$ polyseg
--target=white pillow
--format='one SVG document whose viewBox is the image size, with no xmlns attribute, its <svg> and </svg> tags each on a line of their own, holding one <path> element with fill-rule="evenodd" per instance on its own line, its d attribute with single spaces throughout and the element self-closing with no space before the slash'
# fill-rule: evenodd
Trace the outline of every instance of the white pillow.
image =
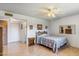
<svg viewBox="0 0 79 59">
<path fill-rule="evenodd" d="M 49 36 L 46 34 L 43 34 L 39 36 L 44 37 Z"/>
</svg>

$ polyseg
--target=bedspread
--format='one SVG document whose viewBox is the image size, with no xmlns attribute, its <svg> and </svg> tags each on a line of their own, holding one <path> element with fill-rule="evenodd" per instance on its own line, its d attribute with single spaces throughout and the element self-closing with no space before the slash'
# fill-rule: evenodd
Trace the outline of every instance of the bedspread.
<svg viewBox="0 0 79 59">
<path fill-rule="evenodd" d="M 56 52 L 58 51 L 58 47 L 59 48 L 65 44 L 66 42 L 67 44 L 67 39 L 65 37 L 61 37 L 51 36 L 42 37 L 44 36 L 38 36 L 37 39 L 37 44 L 41 44 L 47 46 L 47 47 L 52 48 L 53 51 Z"/>
</svg>

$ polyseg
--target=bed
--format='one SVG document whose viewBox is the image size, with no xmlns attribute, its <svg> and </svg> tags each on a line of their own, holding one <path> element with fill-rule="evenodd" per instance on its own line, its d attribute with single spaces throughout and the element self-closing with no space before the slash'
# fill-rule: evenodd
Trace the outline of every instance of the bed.
<svg viewBox="0 0 79 59">
<path fill-rule="evenodd" d="M 36 39 L 37 44 L 40 44 L 46 46 L 50 48 L 52 48 L 53 52 L 58 53 L 58 49 L 62 46 L 65 46 L 63 45 L 67 44 L 67 40 L 66 37 L 60 36 L 50 36 L 46 34 L 42 33 L 44 34 L 38 34 L 37 32 L 37 41 Z"/>
</svg>

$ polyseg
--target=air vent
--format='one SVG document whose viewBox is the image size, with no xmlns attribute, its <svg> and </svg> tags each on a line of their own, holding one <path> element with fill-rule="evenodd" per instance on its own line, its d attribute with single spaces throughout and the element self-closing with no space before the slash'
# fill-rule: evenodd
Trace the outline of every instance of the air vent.
<svg viewBox="0 0 79 59">
<path fill-rule="evenodd" d="M 9 16 L 12 17 L 14 15 L 10 13 L 5 13 L 5 16 Z"/>
</svg>

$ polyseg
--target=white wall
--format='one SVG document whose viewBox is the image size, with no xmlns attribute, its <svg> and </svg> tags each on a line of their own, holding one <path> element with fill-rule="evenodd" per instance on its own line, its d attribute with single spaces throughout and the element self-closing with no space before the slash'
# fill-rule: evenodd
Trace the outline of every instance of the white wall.
<svg viewBox="0 0 79 59">
<path fill-rule="evenodd" d="M 51 24 L 50 30 L 50 34 L 62 35 L 67 37 L 69 42 L 71 46 L 76 47 L 78 47 L 79 49 L 79 15 L 75 15 L 75 16 L 66 17 L 61 19 L 55 20 L 53 21 L 52 19 L 50 26 Z M 75 25 L 74 24 L 76 25 L 76 30 L 75 28 L 76 34 L 59 34 L 59 25 L 73 25 L 71 24 Z"/>
</svg>

